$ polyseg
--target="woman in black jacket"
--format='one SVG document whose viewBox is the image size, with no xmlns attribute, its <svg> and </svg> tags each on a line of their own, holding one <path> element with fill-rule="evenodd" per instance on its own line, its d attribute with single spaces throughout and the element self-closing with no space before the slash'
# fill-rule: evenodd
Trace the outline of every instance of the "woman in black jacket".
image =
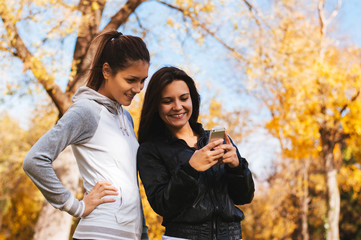
<svg viewBox="0 0 361 240">
<path fill-rule="evenodd" d="M 235 206 L 252 202 L 254 194 L 254 186 L 253 179 L 246 160 L 241 157 L 236 147 L 225 133 L 225 140 L 219 140 L 209 143 L 209 131 L 205 131 L 197 121 L 199 113 L 200 98 L 193 80 L 183 71 L 174 67 L 164 67 L 157 71 L 152 77 L 148 85 L 142 109 L 138 136 L 140 144 L 137 157 L 140 176 L 145 188 L 148 200 L 155 212 L 162 216 L 165 233 L 163 239 L 234 240 L 238 240 L 242 238 L 240 221 L 244 219 L 243 212 Z"/>
</svg>

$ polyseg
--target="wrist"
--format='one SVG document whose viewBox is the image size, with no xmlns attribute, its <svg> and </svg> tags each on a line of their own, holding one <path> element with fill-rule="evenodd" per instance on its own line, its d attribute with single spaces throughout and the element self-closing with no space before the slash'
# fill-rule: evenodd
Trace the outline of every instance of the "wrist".
<svg viewBox="0 0 361 240">
<path fill-rule="evenodd" d="M 191 165 L 190 161 L 187 163 L 186 163 L 181 167 L 183 171 L 187 173 L 188 175 L 192 176 L 192 177 L 197 179 L 199 176 L 199 172 Z"/>
</svg>

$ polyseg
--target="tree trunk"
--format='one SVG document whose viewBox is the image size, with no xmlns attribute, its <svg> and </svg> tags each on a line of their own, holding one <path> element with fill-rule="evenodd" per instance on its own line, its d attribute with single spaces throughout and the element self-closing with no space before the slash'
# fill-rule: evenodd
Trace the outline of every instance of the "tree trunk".
<svg viewBox="0 0 361 240">
<path fill-rule="evenodd" d="M 327 200 L 328 204 L 327 209 L 327 218 L 326 231 L 327 240 L 339 240 L 339 225 L 340 203 L 340 193 L 338 188 L 337 179 L 337 172 L 335 168 L 326 168 L 326 173 L 327 195 Z M 333 161 L 333 156 L 330 152 L 326 158 L 326 161 Z"/>
<path fill-rule="evenodd" d="M 337 130 L 323 126 L 320 130 L 322 145 L 322 153 L 325 166 L 325 180 L 327 187 L 326 202 L 327 200 L 327 214 L 325 227 L 326 229 L 326 240 L 339 240 L 339 225 L 340 203 L 340 195 L 338 187 L 337 178 L 337 171 L 335 163 L 334 158 L 333 152 L 337 142 L 341 141 L 342 135 Z"/>
<path fill-rule="evenodd" d="M 304 162 L 303 173 L 303 182 L 302 187 L 303 185 L 303 195 L 301 205 L 301 209 L 302 235 L 302 239 L 305 240 L 309 240 L 308 222 L 309 202 L 309 194 L 308 183 L 309 179 L 308 172 L 310 163 L 310 159 L 306 158 Z"/>
<path fill-rule="evenodd" d="M 72 223 L 73 217 L 67 213 L 59 210 L 50 205 L 47 201 L 44 201 L 44 204 L 34 229 L 35 233 L 32 240 L 68 240 Z M 69 145 L 63 152 L 62 152 L 53 164 L 55 170 L 58 177 L 65 187 L 71 191 L 74 196 L 78 192 L 78 188 L 80 176 L 78 168 L 76 166 L 76 162 L 71 149 Z"/>
</svg>

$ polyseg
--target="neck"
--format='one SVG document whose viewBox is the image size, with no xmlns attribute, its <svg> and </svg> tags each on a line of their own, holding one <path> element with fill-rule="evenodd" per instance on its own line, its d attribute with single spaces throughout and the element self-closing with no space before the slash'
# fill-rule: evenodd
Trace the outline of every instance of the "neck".
<svg viewBox="0 0 361 240">
<path fill-rule="evenodd" d="M 192 147 L 197 148 L 198 135 L 195 133 L 188 122 L 188 124 L 184 126 L 180 129 L 174 130 L 172 131 L 171 129 L 172 134 L 179 139 L 183 139 L 187 144 L 188 146 Z"/>
<path fill-rule="evenodd" d="M 195 135 L 188 121 L 188 124 L 184 125 L 183 127 L 178 129 L 170 128 L 169 129 L 170 132 L 176 137 L 180 139 L 183 139 L 188 138 Z"/>
</svg>

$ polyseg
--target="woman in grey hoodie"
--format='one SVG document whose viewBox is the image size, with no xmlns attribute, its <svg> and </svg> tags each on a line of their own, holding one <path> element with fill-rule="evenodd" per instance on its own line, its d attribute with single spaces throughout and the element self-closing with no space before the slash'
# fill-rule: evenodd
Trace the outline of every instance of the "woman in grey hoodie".
<svg viewBox="0 0 361 240">
<path fill-rule="evenodd" d="M 139 144 L 134 133 L 132 117 L 122 106 L 128 106 L 135 95 L 143 89 L 145 79 L 147 78 L 150 59 L 149 53 L 143 40 L 134 36 L 124 35 L 114 30 L 102 34 L 97 37 L 99 45 L 91 67 L 89 78 L 86 87 L 81 87 L 73 97 L 74 103 L 52 129 L 39 139 L 26 156 L 23 165 L 25 171 L 49 202 L 55 207 L 81 219 L 73 235 L 73 239 L 147 239 L 146 226 L 143 226 L 144 220 L 137 180 L 136 155 Z M 51 164 L 68 145 L 71 145 L 83 180 L 84 187 L 86 191 L 83 200 L 76 199 L 62 184 L 57 177 Z"/>
</svg>

